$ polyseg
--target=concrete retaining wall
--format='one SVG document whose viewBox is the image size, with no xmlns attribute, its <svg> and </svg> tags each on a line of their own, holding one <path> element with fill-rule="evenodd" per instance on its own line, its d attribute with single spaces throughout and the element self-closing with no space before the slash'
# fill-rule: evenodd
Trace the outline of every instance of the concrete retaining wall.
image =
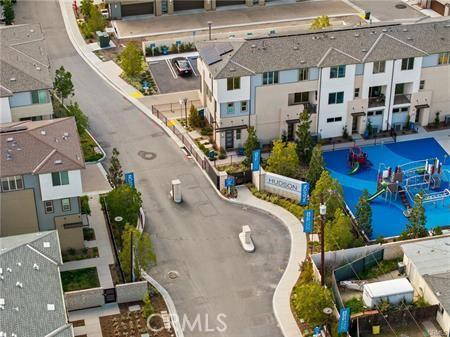
<svg viewBox="0 0 450 337">
<path fill-rule="evenodd" d="M 147 281 L 140 281 L 140 282 L 121 284 L 116 286 L 117 303 L 124 303 L 137 301 L 141 301 L 144 297 L 145 293 L 148 292 Z"/>
<path fill-rule="evenodd" d="M 94 307 L 101 306 L 105 304 L 103 293 L 103 288 L 99 287 L 100 288 L 94 288 L 83 290 L 68 292 L 64 293 L 65 301 L 67 310 L 70 311 L 84 309 Z"/>
</svg>

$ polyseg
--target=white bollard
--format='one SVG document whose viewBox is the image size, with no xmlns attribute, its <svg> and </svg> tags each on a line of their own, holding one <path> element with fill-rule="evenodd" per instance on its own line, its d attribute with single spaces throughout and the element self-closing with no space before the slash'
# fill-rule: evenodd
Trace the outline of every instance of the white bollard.
<svg viewBox="0 0 450 337">
<path fill-rule="evenodd" d="M 241 242 L 241 244 L 243 248 L 246 252 L 254 252 L 255 248 L 254 244 L 251 237 L 251 230 L 249 226 L 248 225 L 244 225 L 243 227 L 242 225 L 242 231 L 243 232 L 239 233 L 239 238 Z"/>
<path fill-rule="evenodd" d="M 170 193 L 171 197 L 175 203 L 181 203 L 182 201 L 181 182 L 179 179 L 172 180 L 171 185 L 171 188 L 172 186 Z"/>
</svg>

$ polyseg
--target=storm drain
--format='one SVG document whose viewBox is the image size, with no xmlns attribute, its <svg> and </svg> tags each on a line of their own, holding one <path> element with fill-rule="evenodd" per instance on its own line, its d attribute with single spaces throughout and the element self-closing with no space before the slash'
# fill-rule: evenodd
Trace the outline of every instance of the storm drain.
<svg viewBox="0 0 450 337">
<path fill-rule="evenodd" d="M 157 155 L 155 153 L 146 151 L 139 151 L 138 154 L 140 157 L 146 160 L 151 160 L 155 159 Z"/>
<path fill-rule="evenodd" d="M 169 279 L 174 279 L 178 278 L 179 275 L 177 271 L 169 271 L 167 275 L 168 275 Z"/>
<path fill-rule="evenodd" d="M 398 3 L 400 4 L 396 4 L 395 7 L 395 8 L 400 9 L 404 9 L 408 7 L 404 4 L 402 3 Z"/>
</svg>

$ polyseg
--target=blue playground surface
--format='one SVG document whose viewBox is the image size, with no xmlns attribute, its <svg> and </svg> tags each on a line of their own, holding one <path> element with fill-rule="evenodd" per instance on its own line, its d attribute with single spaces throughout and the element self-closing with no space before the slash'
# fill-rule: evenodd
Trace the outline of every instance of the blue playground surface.
<svg viewBox="0 0 450 337">
<path fill-rule="evenodd" d="M 389 167 L 393 169 L 397 166 L 412 162 L 425 163 L 425 159 L 438 158 L 442 166 L 441 185 L 437 190 L 429 191 L 436 194 L 445 195 L 449 189 L 450 169 L 450 159 L 445 151 L 433 137 L 425 139 L 362 147 L 362 151 L 367 153 L 367 158 L 373 165 L 365 167 L 361 166 L 355 174 L 349 174 L 352 169 L 349 163 L 349 149 L 324 152 L 325 165 L 331 175 L 339 181 L 343 188 L 344 198 L 350 209 L 355 213 L 355 207 L 364 189 L 369 190 L 369 196 L 378 191 L 377 180 L 379 169 Z M 384 237 L 397 236 L 405 229 L 408 219 L 403 213 L 405 209 L 400 197 L 392 195 L 386 200 L 386 193 L 382 193 L 371 202 L 373 215 L 372 220 L 373 233 L 372 239 L 382 236 Z M 435 201 L 424 202 L 428 230 L 439 226 L 450 226 L 450 196 Z M 409 197 L 409 202 L 413 205 L 411 198 L 422 185 L 410 187 L 410 192 L 405 194 Z M 404 165 L 405 169 L 411 164 Z M 413 174 L 418 174 L 416 169 Z"/>
</svg>

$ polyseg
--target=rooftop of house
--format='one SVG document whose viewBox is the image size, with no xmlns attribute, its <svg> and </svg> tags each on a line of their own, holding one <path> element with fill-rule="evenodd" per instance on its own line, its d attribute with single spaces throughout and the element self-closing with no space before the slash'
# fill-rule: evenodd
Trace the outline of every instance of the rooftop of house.
<svg viewBox="0 0 450 337">
<path fill-rule="evenodd" d="M 24 121 L 0 124 L 1 155 L 0 166 L 0 177 L 28 174 L 41 174 L 62 171 L 78 170 L 85 168 L 84 158 L 80 143 L 75 121 L 74 117 L 67 117 L 57 119 L 38 121 Z"/>
<path fill-rule="evenodd" d="M 433 275 L 450 272 L 450 236 L 441 238 L 433 239 L 401 245 L 403 252 L 415 266 L 417 271 L 421 275 Z"/>
<path fill-rule="evenodd" d="M 16 25 L 0 27 L 0 62 L 1 84 L 0 97 L 10 96 L 11 93 L 53 88 L 50 70 L 50 65 L 45 45 L 45 41 L 43 33 L 39 24 L 27 24 L 25 25 Z"/>
<path fill-rule="evenodd" d="M 438 299 L 441 304 L 448 313 L 450 313 L 450 289 L 449 284 L 450 276 L 450 272 L 446 272 L 438 274 L 430 275 L 424 275 L 424 278 Z"/>
<path fill-rule="evenodd" d="M 46 336 L 63 337 L 73 337 L 73 327 L 68 323 L 59 271 L 59 267 L 62 263 L 58 235 L 56 231 L 51 231 L 0 238 L 0 283 L 2 291 L 0 295 L 0 309 L 2 320 L 0 328 L 0 336 L 25 336 L 42 337 Z"/>
<path fill-rule="evenodd" d="M 369 62 L 425 56 L 450 50 L 450 19 L 439 19 L 433 20 L 429 19 L 418 23 L 407 23 L 375 24 L 370 26 L 339 28 L 282 35 L 275 35 L 266 37 L 197 42 L 196 46 L 202 59 L 209 69 L 215 79 L 234 77 L 249 76 L 269 71 L 277 71 L 308 67 L 327 67 L 340 65 L 365 63 Z"/>
</svg>

